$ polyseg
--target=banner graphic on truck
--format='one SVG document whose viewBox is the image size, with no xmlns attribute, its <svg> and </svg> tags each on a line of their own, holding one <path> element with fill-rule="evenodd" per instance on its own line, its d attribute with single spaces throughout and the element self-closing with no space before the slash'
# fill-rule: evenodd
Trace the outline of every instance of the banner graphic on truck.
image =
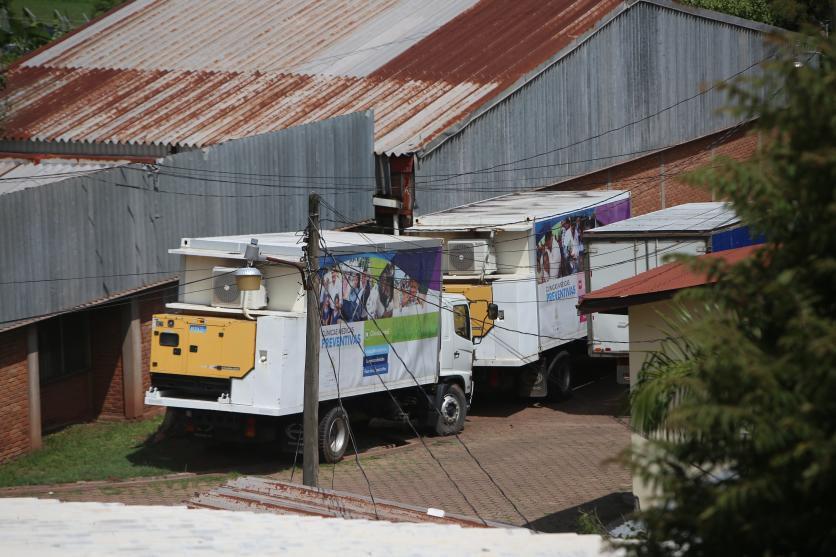
<svg viewBox="0 0 836 557">
<path fill-rule="evenodd" d="M 584 266 L 585 262 L 583 235 L 585 230 L 623 220 L 630 217 L 630 203 L 628 198 L 535 222 L 536 258 L 536 275 L 541 336 L 552 337 L 559 342 L 585 336 L 585 316 L 579 316 L 576 307 L 578 300 L 585 292 Z M 545 338 L 545 343 L 551 339 Z"/>
<path fill-rule="evenodd" d="M 441 283 L 441 247 L 425 249 L 326 256 L 320 258 L 320 292 L 319 301 L 322 329 L 320 364 L 321 385 L 335 383 L 334 368 L 339 367 L 340 389 L 370 383 L 380 385 L 380 375 L 387 384 L 412 379 L 406 367 L 417 376 L 435 376 L 438 366 L 438 339 L 440 323 Z"/>
</svg>

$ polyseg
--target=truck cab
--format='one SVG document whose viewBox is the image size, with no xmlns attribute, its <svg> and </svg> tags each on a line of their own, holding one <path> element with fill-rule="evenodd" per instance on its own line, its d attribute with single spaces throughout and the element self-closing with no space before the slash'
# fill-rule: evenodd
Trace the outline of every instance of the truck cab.
<svg viewBox="0 0 836 557">
<path fill-rule="evenodd" d="M 472 340 L 471 321 L 469 300 L 464 295 L 443 293 L 442 304 L 441 344 L 439 357 L 441 378 L 461 378 L 463 391 L 472 399 L 473 389 L 472 374 L 474 347 Z"/>
</svg>

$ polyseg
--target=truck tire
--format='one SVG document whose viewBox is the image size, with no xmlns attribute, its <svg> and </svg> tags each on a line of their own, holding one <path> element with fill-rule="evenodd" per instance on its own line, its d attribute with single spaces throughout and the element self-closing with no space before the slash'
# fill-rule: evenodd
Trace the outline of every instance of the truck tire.
<svg viewBox="0 0 836 557">
<path fill-rule="evenodd" d="M 554 402 L 566 400 L 571 398 L 573 392 L 571 388 L 572 376 L 571 356 L 566 352 L 561 352 L 554 358 L 550 364 L 547 379 L 548 384 L 547 395 L 547 399 Z"/>
<path fill-rule="evenodd" d="M 434 412 L 436 418 L 435 420 L 434 433 L 439 436 L 446 436 L 458 433 L 463 429 L 467 410 L 467 400 L 463 391 L 459 385 L 455 384 L 444 384 L 439 386 L 440 392 L 436 402 L 437 413 Z"/>
<path fill-rule="evenodd" d="M 340 406 L 332 406 L 320 420 L 318 434 L 319 432 L 319 451 L 321 461 L 328 463 L 335 463 L 341 460 L 346 451 L 349 440 L 349 425 L 347 415 Z"/>
</svg>

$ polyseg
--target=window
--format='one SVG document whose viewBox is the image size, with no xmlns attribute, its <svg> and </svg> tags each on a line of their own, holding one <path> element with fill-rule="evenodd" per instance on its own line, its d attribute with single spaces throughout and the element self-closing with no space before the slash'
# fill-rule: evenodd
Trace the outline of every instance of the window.
<svg viewBox="0 0 836 557">
<path fill-rule="evenodd" d="M 454 327 L 456 335 L 466 339 L 470 340 L 470 326 L 469 309 L 467 305 L 462 304 L 453 306 Z"/>
<path fill-rule="evenodd" d="M 54 318 L 40 324 L 38 330 L 39 372 L 41 382 L 46 383 L 60 378 L 89 370 L 90 366 L 89 328 L 87 315 L 83 313 L 77 313 Z"/>
</svg>

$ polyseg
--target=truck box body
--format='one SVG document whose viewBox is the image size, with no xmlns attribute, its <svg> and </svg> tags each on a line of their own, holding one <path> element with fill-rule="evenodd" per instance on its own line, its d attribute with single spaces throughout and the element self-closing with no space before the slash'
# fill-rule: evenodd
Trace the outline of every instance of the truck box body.
<svg viewBox="0 0 836 557">
<path fill-rule="evenodd" d="M 667 256 L 675 254 L 697 255 L 754 244 L 761 240 L 751 237 L 747 226 L 743 225 L 732 209 L 724 201 L 684 204 L 624 220 L 589 231 L 585 237 L 588 262 L 586 273 L 587 287 L 591 292 L 664 264 Z M 595 313 L 588 316 L 588 339 L 590 355 L 613 356 L 627 356 L 629 344 L 629 323 L 627 315 Z"/>
<path fill-rule="evenodd" d="M 265 259 L 260 266 L 264 276 L 262 291 L 242 295 L 228 279 L 241 265 L 251 236 L 183 239 L 179 248 L 170 251 L 183 257 L 179 302 L 167 304 L 172 313 L 155 316 L 153 323 L 151 368 L 152 386 L 146 395 L 146 403 L 180 408 L 279 416 L 302 412 L 305 351 L 306 295 L 298 265 L 303 256 L 301 237 L 297 232 L 254 235 Z M 320 399 L 324 401 L 353 396 L 434 383 L 439 381 L 439 353 L 441 342 L 441 240 L 415 239 L 405 242 L 391 236 L 324 231 L 325 253 L 320 259 L 321 294 Z"/>
<path fill-rule="evenodd" d="M 406 233 L 413 237 L 442 237 L 445 241 L 444 290 L 465 295 L 470 301 L 475 350 L 474 366 L 518 368 L 538 360 L 542 353 L 586 336 L 585 317 L 579 316 L 576 305 L 585 288 L 583 269 L 583 236 L 586 230 L 627 218 L 630 210 L 629 193 L 617 191 L 558 192 L 539 191 L 507 195 L 419 217 Z M 497 304 L 499 311 L 497 320 L 490 319 L 487 314 L 488 304 Z"/>
</svg>

